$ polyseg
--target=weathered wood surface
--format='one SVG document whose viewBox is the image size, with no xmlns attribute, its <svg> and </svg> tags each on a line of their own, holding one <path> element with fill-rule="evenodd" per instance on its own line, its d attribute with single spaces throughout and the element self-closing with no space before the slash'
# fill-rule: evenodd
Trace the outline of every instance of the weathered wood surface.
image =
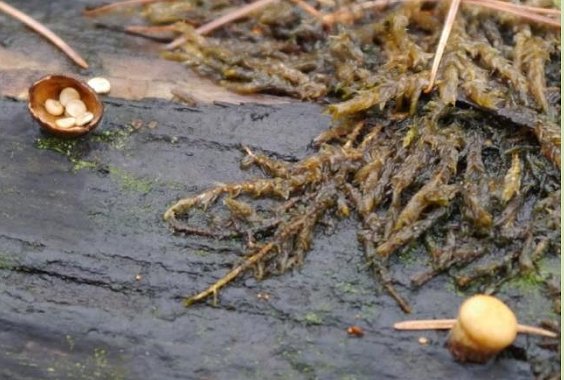
<svg viewBox="0 0 564 380">
<path fill-rule="evenodd" d="M 87 366 L 86 379 L 96 370 L 106 375 L 124 373 L 127 378 L 344 378 L 348 375 L 357 378 L 419 378 L 429 373 L 438 378 L 475 378 L 479 373 L 500 378 L 529 378 L 529 364 L 509 357 L 486 367 L 463 366 L 453 363 L 443 345 L 445 333 L 395 333 L 391 328 L 392 322 L 406 318 L 391 299 L 378 293 L 369 273 L 363 267 L 362 255 L 356 241 L 356 220 L 342 221 L 330 235 L 322 230 L 302 270 L 258 283 L 252 278 L 237 282 L 220 294 L 220 307 L 200 305 L 184 310 L 179 297 L 198 291 L 226 272 L 237 258 L 238 244 L 172 235 L 160 218 L 166 206 L 183 195 L 203 190 L 217 181 L 234 181 L 253 175 L 238 170 L 241 143 L 276 155 L 295 159 L 307 154 L 307 143 L 329 122 L 314 105 L 300 105 L 272 107 L 250 105 L 234 107 L 207 106 L 198 111 L 167 103 L 129 103 L 108 99 L 106 118 L 98 133 L 117 130 L 133 120 L 143 120 L 145 125 L 131 135 L 104 142 L 91 135 L 78 142 L 70 161 L 65 154 L 37 148 L 47 140 L 31 122 L 23 102 L 0 101 L 0 235 L 1 269 L 0 320 L 3 325 L 0 342 L 0 378 L 77 378 L 75 363 Z M 407 293 L 416 308 L 413 317 L 451 316 L 460 300 L 441 279 L 422 292 Z M 345 329 L 353 323 L 364 327 L 367 335 L 361 339 L 348 338 Z M 106 368 L 94 359 L 95 350 L 105 350 Z M 429 336 L 432 345 L 425 347 L 417 345 L 417 336 Z M 269 302 L 256 298 L 259 291 L 270 294 Z M 520 337 L 518 347 L 536 344 Z M 148 127 L 152 120 L 158 124 L 152 129 Z"/>
<path fill-rule="evenodd" d="M 389 297 L 381 293 L 366 268 L 356 238 L 357 221 L 352 218 L 320 231 L 303 269 L 259 282 L 247 277 L 221 292 L 218 308 L 205 303 L 185 310 L 180 303 L 181 297 L 199 291 L 229 270 L 240 249 L 238 243 L 172 235 L 161 219 L 162 211 L 178 198 L 206 189 L 217 181 L 228 182 L 261 175 L 256 171 L 240 171 L 241 144 L 287 159 L 298 159 L 308 154 L 308 143 L 330 123 L 319 106 L 305 104 L 224 106 L 208 105 L 195 109 L 164 101 L 129 101 L 106 97 L 106 116 L 99 130 L 68 147 L 43 135 L 31 121 L 24 102 L 0 97 L 0 379 L 421 379 L 531 379 L 531 363 L 555 359 L 554 354 L 538 346 L 539 339 L 519 337 L 514 349 L 487 366 L 461 365 L 453 362 L 444 346 L 445 332 L 398 333 L 391 329 L 393 322 L 408 318 L 452 317 L 464 295 L 456 294 L 447 280 L 439 277 L 421 291 L 408 290 L 409 276 L 423 267 L 425 258 L 396 262 L 393 267 L 400 291 L 414 304 L 414 314 L 406 317 Z M 18 80 L 17 71 L 26 62 L 36 62 L 42 51 L 49 59 L 38 71 L 48 71 L 55 63 L 65 71 L 76 72 L 63 56 L 22 27 L 2 17 L 0 26 L 2 54 L 22 54 L 30 60 L 17 58 L 7 70 L 5 61 L 0 77 L 4 86 Z M 81 7 L 92 1 L 12 1 L 15 5 L 42 19 L 59 32 L 71 34 L 68 28 L 52 20 L 56 11 L 78 15 Z M 550 302 L 515 288 L 505 288 L 501 295 L 513 306 L 524 324 L 550 316 Z M 87 27 L 76 31 L 81 47 L 85 43 L 111 51 L 120 41 L 134 50 L 146 43 L 124 36 L 112 36 L 102 42 L 99 35 L 110 33 Z M 361 339 L 346 336 L 346 328 L 352 324 L 362 326 L 367 334 Z M 92 53 L 85 58 L 94 63 L 89 76 L 109 68 Z M 36 38 L 33 51 L 18 42 Z M 417 344 L 419 335 L 431 339 L 428 347 Z M 123 129 L 131 123 L 142 126 L 130 134 Z M 256 297 L 261 292 L 271 295 L 267 302 Z M 64 17 L 73 25 L 80 25 L 80 20 Z M 145 80 L 150 87 L 154 78 Z"/>
<path fill-rule="evenodd" d="M 93 1 L 76 1 L 68 0 L 47 2 L 35 0 L 31 1 L 11 1 L 10 3 L 43 23 L 50 28 L 80 53 L 90 66 L 85 70 L 80 68 L 55 47 L 20 23 L 0 13 L 0 95 L 22 98 L 27 97 L 27 90 L 31 83 L 45 75 L 55 73 L 63 73 L 85 78 L 96 76 L 105 76 L 112 82 L 112 97 L 137 100 L 145 98 L 172 99 L 171 89 L 181 88 L 190 93 L 194 99 L 202 102 L 223 101 L 227 102 L 284 103 L 291 99 L 264 95 L 242 96 L 229 92 L 207 80 L 199 77 L 184 67 L 181 63 L 163 60 L 159 57 L 163 44 L 142 37 L 125 34 L 122 30 L 127 24 L 139 24 L 143 22 L 135 13 L 140 9 L 136 7 L 98 17 L 84 17 L 81 12 L 85 7 L 101 3 Z"/>
</svg>

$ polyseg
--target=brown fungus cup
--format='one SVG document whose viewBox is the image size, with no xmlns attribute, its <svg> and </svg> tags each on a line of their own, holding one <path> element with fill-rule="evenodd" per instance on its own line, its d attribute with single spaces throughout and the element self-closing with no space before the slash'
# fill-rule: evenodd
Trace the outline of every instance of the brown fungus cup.
<svg viewBox="0 0 564 380">
<path fill-rule="evenodd" d="M 54 135 L 62 137 L 77 137 L 85 134 L 96 128 L 102 118 L 104 109 L 103 104 L 93 89 L 84 82 L 71 77 L 59 75 L 50 75 L 40 79 L 31 86 L 29 90 L 29 96 L 28 107 L 32 116 L 44 130 Z M 50 99 L 58 100 L 62 90 L 68 88 L 73 88 L 78 92 L 80 99 L 86 107 L 86 110 L 91 113 L 93 117 L 89 121 L 82 125 L 61 126 L 65 123 L 60 123 L 62 116 L 56 116 L 46 110 L 46 101 Z"/>
</svg>

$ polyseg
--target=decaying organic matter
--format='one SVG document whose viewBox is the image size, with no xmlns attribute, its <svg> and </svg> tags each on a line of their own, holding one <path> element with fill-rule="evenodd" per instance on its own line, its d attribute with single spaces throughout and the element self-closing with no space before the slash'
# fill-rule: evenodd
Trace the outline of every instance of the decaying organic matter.
<svg viewBox="0 0 564 380">
<path fill-rule="evenodd" d="M 187 298 L 187 305 L 214 295 L 224 286 L 248 270 L 260 278 L 301 265 L 318 232 L 329 218 L 359 218 L 359 239 L 368 263 L 383 285 L 405 311 L 411 310 L 408 302 L 396 291 L 389 267 L 395 255 L 407 251 L 414 243 L 426 247 L 430 269 L 413 277 L 413 287 L 421 286 L 442 272 L 451 275 L 460 288 L 479 284 L 490 292 L 512 277 L 535 271 L 535 264 L 546 255 L 560 255 L 560 212 L 560 105 L 550 94 L 559 93 L 560 36 L 552 27 L 514 17 L 515 12 L 494 14 L 464 1 L 456 18 L 438 70 L 436 88 L 426 95 L 431 62 L 448 6 L 447 2 L 408 1 L 385 8 L 362 8 L 362 2 L 348 1 L 340 8 L 328 1 L 310 4 L 281 1 L 266 2 L 245 17 L 238 14 L 231 23 L 201 35 L 206 22 L 228 16 L 245 2 L 220 2 L 175 1 L 150 3 L 143 12 L 152 24 L 171 24 L 179 36 L 163 56 L 177 61 L 239 93 L 265 92 L 310 100 L 329 100 L 328 112 L 333 116 L 333 126 L 313 140 L 318 152 L 298 162 L 285 162 L 245 148 L 244 167 L 257 166 L 266 177 L 218 186 L 181 200 L 167 210 L 164 217 L 175 231 L 224 238 L 240 238 L 246 246 L 245 258 L 220 280 L 198 295 Z"/>
</svg>

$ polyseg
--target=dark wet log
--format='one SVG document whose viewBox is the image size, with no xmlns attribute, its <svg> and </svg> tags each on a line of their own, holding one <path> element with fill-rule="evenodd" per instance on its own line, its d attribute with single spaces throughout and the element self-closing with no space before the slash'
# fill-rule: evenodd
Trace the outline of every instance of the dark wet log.
<svg viewBox="0 0 564 380">
<path fill-rule="evenodd" d="M 162 212 L 178 199 L 201 192 L 219 182 L 239 181 L 261 175 L 258 170 L 242 171 L 238 165 L 243 157 L 242 144 L 267 156 L 295 161 L 311 153 L 309 143 L 330 125 L 328 117 L 321 114 L 321 107 L 303 104 L 269 106 L 216 104 L 193 108 L 163 101 L 128 101 L 105 97 L 106 117 L 95 132 L 78 140 L 57 140 L 41 133 L 31 120 L 24 102 L 10 100 L 47 71 L 79 73 L 53 48 L 18 23 L 0 16 L 0 271 L 0 379 L 159 379 L 290 378 L 294 379 L 335 378 L 437 378 L 478 379 L 487 371 L 492 378 L 531 379 L 530 362 L 509 353 L 485 368 L 455 364 L 443 346 L 446 333 L 429 333 L 430 345 L 424 347 L 417 344 L 417 335 L 393 332 L 392 324 L 405 316 L 392 299 L 375 287 L 371 271 L 367 269 L 356 235 L 358 224 L 354 217 L 337 223 L 334 232 L 319 231 L 302 269 L 259 282 L 247 275 L 222 291 L 217 308 L 205 303 L 184 309 L 181 297 L 196 293 L 226 273 L 240 259 L 241 243 L 235 240 L 216 240 L 198 236 L 175 235 L 162 220 Z M 149 46 L 147 41 L 96 27 L 80 18 L 82 7 L 100 2 L 69 0 L 50 2 L 32 0 L 9 2 L 41 20 L 82 51 L 93 66 L 83 76 L 107 75 L 121 91 L 112 95 L 125 98 L 167 97 L 170 84 L 187 72 L 184 68 L 155 58 L 155 45 Z M 453 291 L 446 277 L 438 277 L 418 291 L 409 289 L 409 276 L 423 267 L 397 264 L 392 269 L 398 290 L 412 302 L 414 318 L 452 317 L 464 296 Z M 548 298 L 536 297 L 533 305 L 523 301 L 522 292 L 508 290 L 504 296 L 526 323 L 534 324 L 539 318 L 553 319 Z M 532 341 L 518 340 L 516 344 L 531 361 L 546 367 L 546 358 L 556 354 Z M 238 97 L 196 81 L 193 87 L 203 100 L 241 101 Z M 365 333 L 362 339 L 347 337 L 347 326 L 361 326 Z M 164 88 L 156 79 L 162 75 L 165 70 Z"/>
<path fill-rule="evenodd" d="M 459 378 L 472 378 L 479 369 L 463 368 L 453 362 L 441 345 L 445 334 L 435 334 L 432 347 L 421 348 L 414 338 L 392 332 L 390 325 L 404 316 L 393 300 L 376 290 L 369 270 L 363 270 L 363 256 L 356 240 L 356 221 L 343 221 L 332 236 L 318 236 L 302 270 L 258 282 L 251 278 L 237 281 L 221 293 L 219 307 L 197 305 L 185 310 L 180 297 L 199 291 L 228 271 L 241 248 L 237 241 L 217 241 L 200 237 L 174 236 L 162 220 L 162 212 L 178 198 L 204 190 L 217 181 L 238 181 L 250 175 L 240 170 L 241 144 L 273 156 L 296 160 L 308 154 L 307 145 L 329 122 L 319 114 L 319 107 L 310 105 L 262 106 L 207 106 L 197 109 L 159 102 L 133 103 L 106 98 L 106 118 L 97 131 L 81 139 L 64 142 L 42 134 L 32 122 L 24 103 L 0 99 L 0 299 L 1 309 L 0 377 L 15 379 L 40 378 L 140 378 L 207 378 L 288 376 L 294 378 L 332 377 L 334 373 L 370 379 L 373 375 L 408 378 L 431 372 L 441 379 L 454 371 Z M 416 315 L 436 316 L 453 314 L 461 298 L 445 287 L 445 279 L 438 279 L 417 293 L 402 290 L 415 304 Z M 506 358 L 489 368 L 501 378 L 529 378 L 528 363 Z M 346 327 L 354 322 L 367 328 L 362 340 L 347 339 Z M 405 365 L 397 359 L 409 352 L 420 352 Z"/>
</svg>

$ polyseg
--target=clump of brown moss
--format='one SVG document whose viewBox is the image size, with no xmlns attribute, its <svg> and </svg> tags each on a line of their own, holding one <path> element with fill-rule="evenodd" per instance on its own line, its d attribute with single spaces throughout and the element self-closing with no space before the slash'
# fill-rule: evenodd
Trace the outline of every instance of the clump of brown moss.
<svg viewBox="0 0 564 380">
<path fill-rule="evenodd" d="M 243 164 L 260 166 L 268 177 L 241 183 L 223 185 L 180 201 L 169 209 L 164 218 L 178 231 L 222 237 L 244 237 L 248 248 L 248 259 L 207 290 L 188 299 L 188 304 L 205 298 L 247 270 L 254 270 L 258 277 L 281 272 L 301 263 L 314 240 L 315 226 L 326 216 L 348 217 L 355 214 L 360 220 L 359 237 L 368 261 L 389 292 L 407 312 L 411 307 L 396 291 L 388 271 L 389 259 L 415 241 L 425 244 L 431 263 L 429 270 L 413 277 L 413 286 L 421 286 L 439 273 L 449 272 L 458 286 L 465 287 L 480 282 L 495 288 L 510 277 L 535 269 L 535 263 L 547 254 L 559 254 L 559 175 L 560 158 L 559 105 L 548 101 L 547 88 L 559 87 L 560 82 L 547 82 L 547 64 L 559 57 L 559 36 L 552 31 L 506 17 L 496 18 L 478 9 L 465 9 L 457 18 L 438 74 L 437 91 L 424 95 L 430 63 L 446 7 L 410 2 L 383 11 L 353 14 L 346 25 L 328 26 L 287 2 L 277 2 L 205 38 L 185 23 L 176 25 L 185 42 L 164 56 L 181 61 L 234 91 L 282 94 L 305 99 L 339 99 L 327 108 L 334 119 L 333 126 L 315 139 L 319 152 L 297 163 L 278 161 L 248 150 Z M 221 197 L 228 216 L 208 230 L 186 223 L 197 208 L 222 213 L 212 206 Z M 202 11 L 196 2 L 184 2 L 184 12 L 169 13 L 166 22 L 195 18 Z M 168 6 L 165 2 L 146 7 L 147 15 L 154 23 Z M 207 9 L 209 20 L 230 9 L 221 3 Z M 272 199 L 259 213 L 246 198 Z M 327 13 L 335 9 L 320 4 L 317 11 Z"/>
<path fill-rule="evenodd" d="M 368 8 L 369 3 L 355 0 L 339 1 L 340 9 L 330 1 L 317 1 L 314 8 L 300 0 L 274 1 L 210 33 L 209 22 L 251 4 L 244 1 L 177 0 L 146 5 L 144 14 L 152 25 L 171 24 L 178 37 L 164 57 L 180 61 L 231 90 L 245 94 L 262 92 L 331 103 L 326 110 L 333 116 L 332 126 L 313 140 L 318 152 L 298 162 L 284 162 L 246 148 L 242 166 L 262 168 L 263 178 L 218 186 L 176 202 L 163 215 L 174 231 L 223 239 L 239 238 L 245 246 L 245 257 L 230 272 L 201 293 L 186 298 L 187 305 L 215 296 L 222 287 L 251 270 L 257 278 L 282 273 L 303 263 L 315 240 L 315 234 L 326 218 L 359 218 L 358 237 L 369 267 L 402 309 L 409 313 L 410 305 L 395 288 L 389 269 L 398 256 L 417 246 L 417 252 L 427 254 L 428 268 L 412 277 L 412 288 L 420 287 L 438 275 L 449 275 L 459 288 L 476 287 L 489 294 L 513 277 L 534 273 L 543 257 L 560 254 L 560 75 L 560 32 L 465 3 L 457 16 L 432 91 L 428 92 L 431 62 L 449 2 L 395 1 L 387 8 Z M 559 313 L 561 293 L 549 277 L 542 279 Z M 535 373 L 544 371 L 540 363 Z"/>
<path fill-rule="evenodd" d="M 175 231 L 219 238 L 239 238 L 245 246 L 245 257 L 226 275 L 201 293 L 186 298 L 187 305 L 209 298 L 235 278 L 252 271 L 257 278 L 281 273 L 302 264 L 324 219 L 357 217 L 359 221 L 358 237 L 370 269 L 403 310 L 409 312 L 410 304 L 396 289 L 388 268 L 415 245 L 428 256 L 429 268 L 412 276 L 412 288 L 420 287 L 438 275 L 450 276 L 458 288 L 476 287 L 485 292 L 495 292 L 506 280 L 535 273 L 540 260 L 549 255 L 560 255 L 560 84 L 559 80 L 560 36 L 554 30 L 468 5 L 457 16 L 432 92 L 425 94 L 433 55 L 448 3 L 407 2 L 374 11 L 363 9 L 363 2 L 350 0 L 338 11 L 328 2 L 317 2 L 313 15 L 290 2 L 278 1 L 203 37 L 196 28 L 246 3 L 242 2 L 202 2 L 190 0 L 152 4 L 144 8 L 148 20 L 154 24 L 176 22 L 177 46 L 164 54 L 166 58 L 182 61 L 196 71 L 239 93 L 259 92 L 292 96 L 300 99 L 329 101 L 328 111 L 333 117 L 333 125 L 313 140 L 318 152 L 298 162 L 284 162 L 245 148 L 244 168 L 257 166 L 265 173 L 263 178 L 219 186 L 181 200 L 165 211 L 165 219 Z M 544 278 L 545 284 L 559 312 L 559 291 L 555 291 L 550 278 Z M 536 363 L 535 374 L 547 369 Z"/>
</svg>

